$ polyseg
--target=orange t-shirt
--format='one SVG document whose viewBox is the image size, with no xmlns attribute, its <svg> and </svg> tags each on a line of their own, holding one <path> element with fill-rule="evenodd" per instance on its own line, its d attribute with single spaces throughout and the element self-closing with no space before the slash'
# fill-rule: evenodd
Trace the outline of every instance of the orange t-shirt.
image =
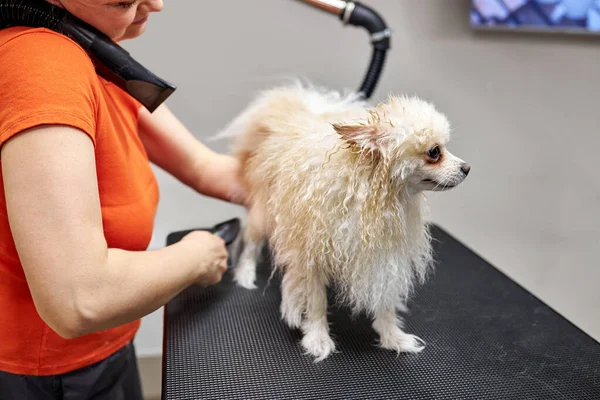
<svg viewBox="0 0 600 400">
<path fill-rule="evenodd" d="M 94 144 L 104 233 L 109 247 L 135 251 L 146 250 L 151 238 L 158 199 L 158 186 L 147 155 L 137 132 L 139 103 L 120 88 L 98 76 L 90 59 L 81 47 L 66 37 L 46 29 L 14 27 L 0 31 L 0 147 L 12 137 L 25 129 L 43 124 L 62 124 L 78 128 L 90 137 Z M 0 168 L 0 370 L 18 374 L 45 375 L 64 373 L 100 361 L 118 350 L 132 340 L 140 325 L 140 320 L 115 328 L 70 340 L 63 339 L 44 323 L 37 312 L 12 238 L 7 215 L 4 187 Z"/>
</svg>

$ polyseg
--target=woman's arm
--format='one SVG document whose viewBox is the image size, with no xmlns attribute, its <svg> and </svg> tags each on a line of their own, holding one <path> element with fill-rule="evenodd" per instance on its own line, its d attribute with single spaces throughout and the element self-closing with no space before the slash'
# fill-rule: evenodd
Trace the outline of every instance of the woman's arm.
<svg viewBox="0 0 600 400">
<path fill-rule="evenodd" d="M 62 337 L 71 338 L 121 325 L 137 319 L 159 308 L 189 285 L 196 283 L 217 283 L 226 267 L 227 252 L 222 239 L 208 233 L 197 232 L 192 238 L 159 250 L 136 252 L 108 248 L 104 236 L 96 173 L 93 143 L 87 135 L 73 128 L 58 126 L 47 126 L 32 129 L 15 136 L 1 148 L 2 167 L 9 221 L 20 259 L 38 312 L 44 321 Z"/>
<path fill-rule="evenodd" d="M 151 113 L 143 107 L 140 109 L 139 122 L 139 130 L 141 138 L 152 162 L 166 171 L 183 183 L 201 194 L 238 204 L 244 204 L 244 196 L 238 181 L 239 164 L 235 158 L 214 152 L 195 138 L 164 104 Z"/>
</svg>

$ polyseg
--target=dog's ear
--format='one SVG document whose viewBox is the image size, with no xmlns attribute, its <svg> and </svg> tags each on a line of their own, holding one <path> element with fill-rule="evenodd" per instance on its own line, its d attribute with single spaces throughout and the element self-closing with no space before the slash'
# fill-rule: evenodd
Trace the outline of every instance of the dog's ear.
<svg viewBox="0 0 600 400">
<path fill-rule="evenodd" d="M 332 125 L 334 130 L 347 142 L 353 147 L 363 150 L 379 153 L 385 145 L 387 141 L 386 138 L 387 131 L 385 126 L 381 122 L 377 114 L 373 112 L 368 120 L 349 123 L 333 123 Z"/>
</svg>

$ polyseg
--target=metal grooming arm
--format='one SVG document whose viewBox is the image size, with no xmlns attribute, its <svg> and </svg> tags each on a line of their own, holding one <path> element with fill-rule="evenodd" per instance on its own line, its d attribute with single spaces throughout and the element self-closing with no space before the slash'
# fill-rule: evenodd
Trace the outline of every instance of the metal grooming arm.
<svg viewBox="0 0 600 400">
<path fill-rule="evenodd" d="M 364 98 L 370 98 L 378 82 L 385 63 L 386 56 L 390 46 L 392 31 L 386 24 L 382 17 L 373 9 L 359 2 L 336 0 L 298 0 L 300 1 L 328 13 L 335 15 L 341 20 L 344 25 L 351 25 L 364 28 L 369 32 L 373 49 L 370 63 L 359 90 L 362 94 Z"/>
</svg>

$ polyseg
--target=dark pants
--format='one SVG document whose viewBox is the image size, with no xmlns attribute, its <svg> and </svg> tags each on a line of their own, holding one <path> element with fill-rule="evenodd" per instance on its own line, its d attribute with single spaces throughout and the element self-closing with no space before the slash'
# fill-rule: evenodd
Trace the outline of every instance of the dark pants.
<svg viewBox="0 0 600 400">
<path fill-rule="evenodd" d="M 0 371 L 0 399 L 5 400 L 122 400 L 142 400 L 141 386 L 134 347 L 131 342 L 121 350 L 104 360 L 90 366 L 64 374 L 48 376 L 15 375 Z"/>
</svg>

